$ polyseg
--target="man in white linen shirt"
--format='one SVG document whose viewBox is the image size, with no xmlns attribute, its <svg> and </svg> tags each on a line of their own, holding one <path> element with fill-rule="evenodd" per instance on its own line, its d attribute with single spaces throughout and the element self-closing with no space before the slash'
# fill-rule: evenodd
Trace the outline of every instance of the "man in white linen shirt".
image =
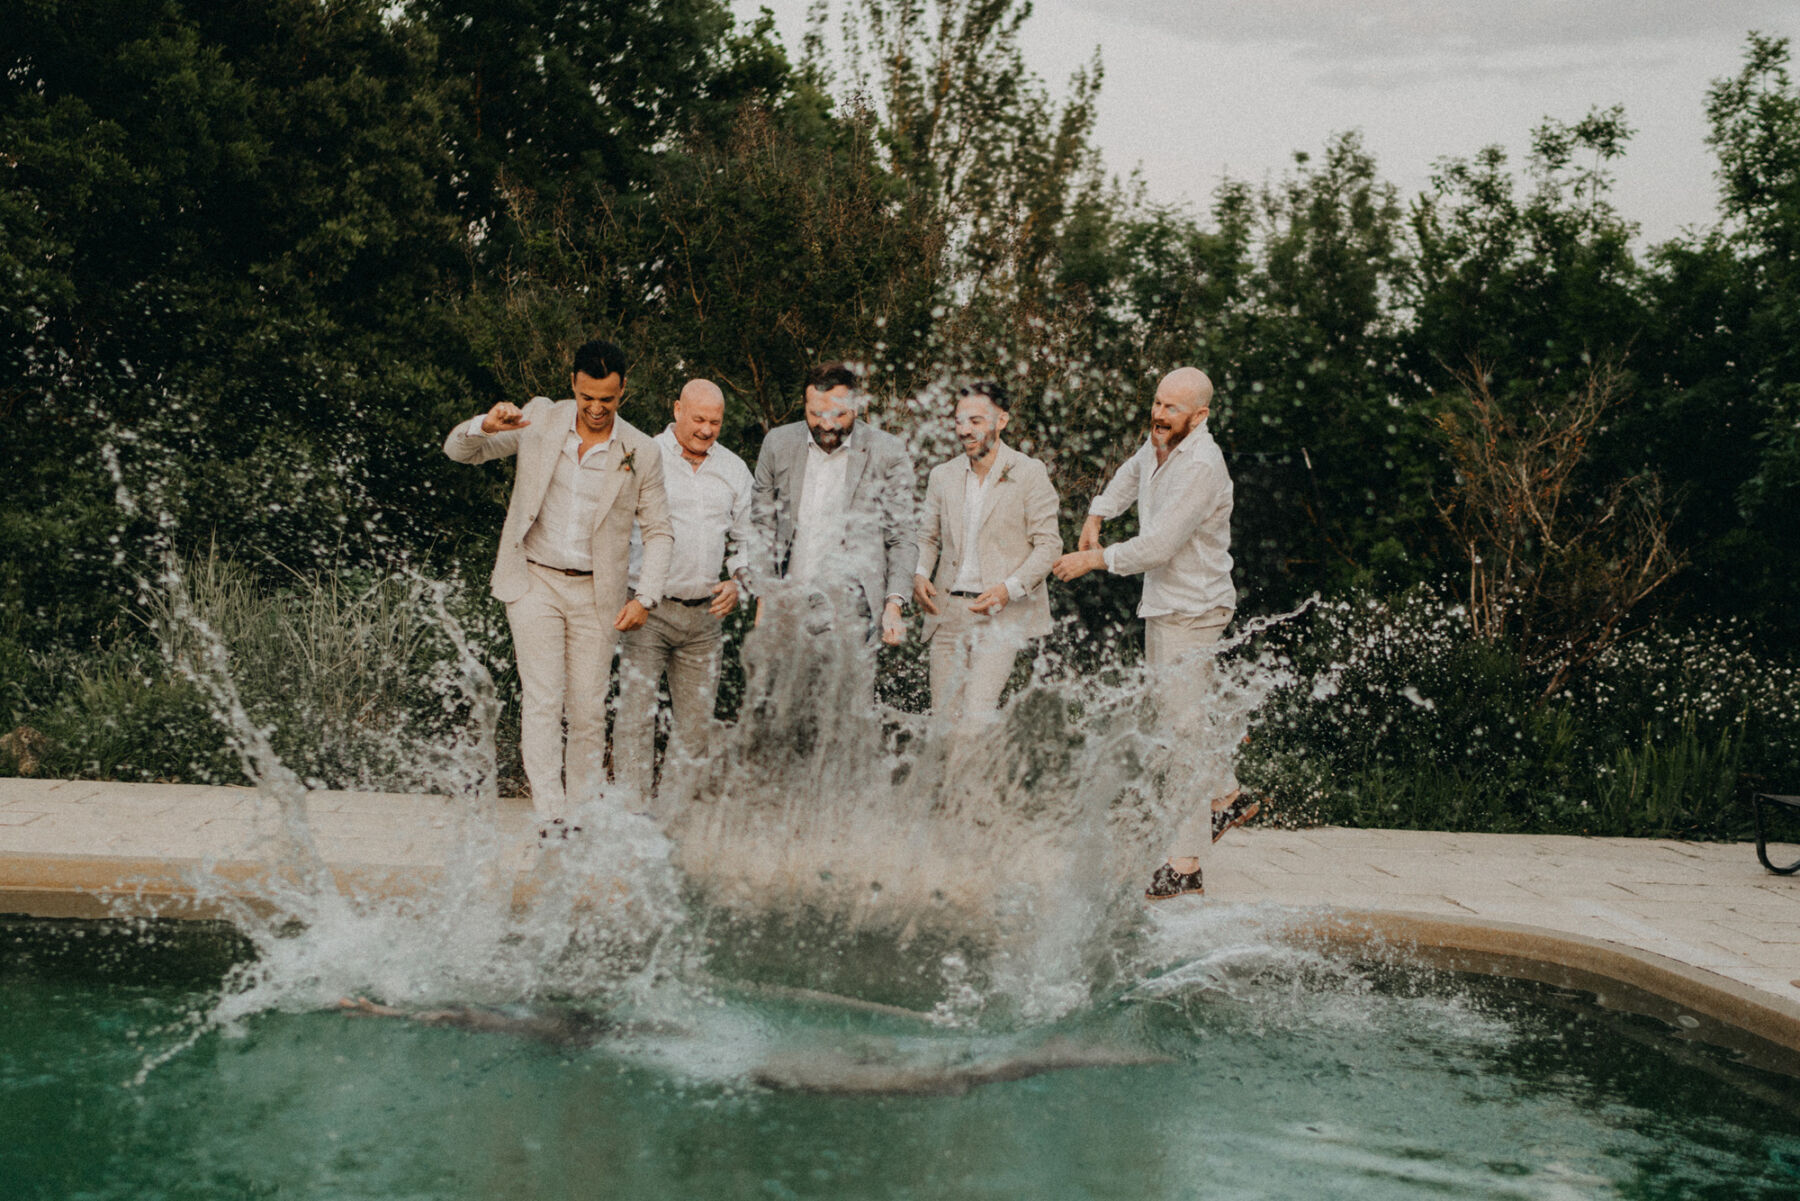
<svg viewBox="0 0 1800 1201">
<path fill-rule="evenodd" d="M 1052 629 L 1044 581 L 1062 546 L 1057 526 L 1058 499 L 1043 463 L 999 441 L 1010 420 L 1008 391 L 995 381 L 981 381 L 960 389 L 953 422 L 964 453 L 931 469 L 919 538 L 920 553 L 913 596 L 925 614 L 933 711 L 940 720 L 957 724 L 993 714 L 1020 649 Z"/>
<path fill-rule="evenodd" d="M 1196 368 L 1182 367 L 1163 377 L 1153 398 L 1150 439 L 1120 469 L 1091 506 L 1076 551 L 1059 559 L 1051 570 L 1065 582 L 1102 568 L 1118 575 L 1144 574 L 1143 593 L 1137 612 L 1146 622 L 1146 659 L 1156 678 L 1157 699 L 1179 747 L 1197 740 L 1211 679 L 1211 653 L 1236 608 L 1229 549 L 1233 487 L 1221 452 L 1205 426 L 1214 389 L 1209 378 Z M 1225 830 L 1254 816 L 1257 804 L 1242 797 L 1227 753 L 1216 767 L 1212 804 L 1181 823 L 1170 858 L 1156 873 L 1146 897 L 1153 900 L 1203 892 L 1200 854 Z M 1125 513 L 1135 503 L 1139 509 L 1140 535 L 1101 549 L 1102 522 Z M 1202 748 L 1187 746 L 1197 756 Z"/>
<path fill-rule="evenodd" d="M 722 391 L 711 380 L 690 379 L 673 405 L 673 422 L 653 440 L 662 454 L 664 481 L 674 533 L 674 553 L 661 602 L 642 626 L 621 636 L 621 683 L 614 735 L 614 772 L 619 782 L 646 800 L 651 792 L 658 682 L 667 673 L 673 722 L 664 762 L 664 777 L 684 757 L 698 756 L 705 746 L 716 702 L 722 643 L 722 620 L 737 607 L 747 566 L 752 475 L 742 458 L 717 442 L 726 408 Z M 640 535 L 633 533 L 634 582 L 642 552 Z"/>
<path fill-rule="evenodd" d="M 444 449 L 454 461 L 476 464 L 516 454 L 517 468 L 492 579 L 491 594 L 506 604 L 522 688 L 521 753 L 542 837 L 557 829 L 566 838 L 571 808 L 598 795 L 603 784 L 606 693 L 616 637 L 643 624 L 663 593 L 674 541 L 664 492 L 662 456 L 652 440 L 616 415 L 624 394 L 626 362 L 622 350 L 606 341 L 590 341 L 575 353 L 571 378 L 573 398 L 554 402 L 540 395 L 521 408 L 501 401 L 486 414 L 453 428 Z M 627 595 L 630 548 L 633 527 L 640 528 L 644 551 L 635 594 Z M 569 727 L 566 754 L 563 742 L 564 717 Z"/>
</svg>

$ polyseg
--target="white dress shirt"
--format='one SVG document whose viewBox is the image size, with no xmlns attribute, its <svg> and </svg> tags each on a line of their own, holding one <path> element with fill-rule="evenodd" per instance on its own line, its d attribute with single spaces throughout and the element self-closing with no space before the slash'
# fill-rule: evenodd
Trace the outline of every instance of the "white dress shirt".
<svg viewBox="0 0 1800 1201">
<path fill-rule="evenodd" d="M 571 411 L 568 432 L 536 519 L 522 542 L 528 560 L 552 568 L 587 572 L 593 570 L 590 539 L 599 520 L 598 501 L 604 480 L 603 473 L 613 461 L 610 452 L 616 437 L 611 436 L 583 451 L 576 426 L 577 414 Z M 481 426 L 485 415 L 474 418 L 467 429 L 472 436 L 487 436 Z"/>
<path fill-rule="evenodd" d="M 828 454 L 809 435 L 805 475 L 796 513 L 794 542 L 786 574 L 790 580 L 820 586 L 835 564 L 843 564 L 846 534 L 847 488 L 851 436 L 846 436 L 838 448 Z"/>
<path fill-rule="evenodd" d="M 753 475 L 742 458 L 716 442 L 698 466 L 686 459 L 671 425 L 653 439 L 663 456 L 664 481 L 674 533 L 674 550 L 663 596 L 692 600 L 709 598 L 720 577 L 720 565 L 735 578 L 746 566 Z M 630 583 L 634 593 L 643 552 L 641 531 L 634 525 L 630 551 Z"/>
<path fill-rule="evenodd" d="M 1233 487 L 1221 452 L 1203 421 L 1158 466 L 1153 442 L 1149 441 L 1122 466 L 1090 508 L 1089 514 L 1110 520 L 1137 504 L 1140 528 L 1138 536 L 1104 548 L 1107 570 L 1119 575 L 1144 574 L 1144 586 L 1138 616 L 1197 615 L 1219 608 L 1236 609 L 1229 548 Z"/>
<path fill-rule="evenodd" d="M 963 488 L 963 528 L 961 542 L 961 558 L 957 575 L 951 587 L 951 592 L 971 592 L 977 594 L 986 591 L 986 578 L 980 558 L 979 534 L 997 478 L 992 464 L 985 478 L 978 477 L 966 455 L 962 459 L 964 469 Z M 1022 582 L 1015 576 L 1004 580 L 1010 603 L 1024 594 Z M 922 550 L 916 574 L 927 576 L 927 553 Z M 944 542 L 939 532 L 940 545 Z"/>
</svg>

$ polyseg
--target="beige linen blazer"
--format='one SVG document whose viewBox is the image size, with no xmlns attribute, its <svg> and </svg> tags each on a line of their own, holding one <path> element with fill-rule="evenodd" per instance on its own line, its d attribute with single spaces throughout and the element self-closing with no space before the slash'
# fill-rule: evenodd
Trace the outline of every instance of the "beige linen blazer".
<svg viewBox="0 0 1800 1201">
<path fill-rule="evenodd" d="M 590 543 L 596 601 L 601 615 L 609 620 L 627 601 L 630 540 L 634 522 L 641 526 L 644 549 L 637 595 L 661 598 L 673 549 L 673 533 L 663 481 L 662 455 L 654 440 L 621 418 L 615 418 L 616 466 L 608 471 Z M 517 470 L 492 577 L 491 593 L 506 604 L 521 598 L 529 591 L 529 573 L 523 542 L 536 520 L 573 420 L 575 401 L 536 397 L 525 406 L 526 428 L 485 435 L 469 435 L 467 419 L 457 425 L 446 439 L 445 452 L 454 461 L 473 464 L 516 454 Z"/>
<path fill-rule="evenodd" d="M 1010 601 L 994 618 L 996 629 L 1008 625 L 1021 637 L 1039 637 L 1051 633 L 1050 607 L 1044 582 L 1062 547 L 1058 527 L 1059 500 L 1043 463 L 1001 443 L 992 470 L 996 476 L 978 532 L 980 561 L 984 575 L 983 590 L 1017 575 L 1026 595 Z M 929 476 L 919 539 L 920 565 L 942 596 L 937 603 L 941 609 L 960 568 L 964 551 L 964 457 L 960 455 L 932 469 Z M 933 636 L 942 618 L 925 616 L 926 637 Z"/>
</svg>

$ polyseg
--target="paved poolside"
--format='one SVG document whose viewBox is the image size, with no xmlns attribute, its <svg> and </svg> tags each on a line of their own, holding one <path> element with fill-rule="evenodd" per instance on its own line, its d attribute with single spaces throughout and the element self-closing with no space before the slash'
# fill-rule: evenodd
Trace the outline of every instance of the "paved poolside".
<svg viewBox="0 0 1800 1201">
<path fill-rule="evenodd" d="M 1751 845 L 1565 836 L 1455 834 L 1333 828 L 1294 830 L 1256 828 L 1232 831 L 1215 851 L 1208 879 L 1208 900 L 1318 907 L 1350 915 L 1397 915 L 1415 940 L 1473 946 L 1465 930 L 1503 930 L 1518 955 L 1539 933 L 1561 939 L 1560 962 L 1592 963 L 1604 974 L 1610 950 L 1628 953 L 1641 962 L 1678 965 L 1691 980 L 1713 985 L 1800 1031 L 1800 877 L 1777 877 L 1760 867 Z M 261 872 L 258 847 L 280 831 L 251 789 L 0 778 L 0 912 L 78 918 L 122 911 L 184 913 L 185 873 L 203 864 L 227 880 Z M 308 821 L 320 853 L 346 879 L 371 888 L 404 888 L 441 870 L 455 843 L 458 812 L 445 797 L 316 791 L 307 799 Z M 502 801 L 500 830 L 513 841 L 503 865 L 524 873 L 533 861 L 533 825 L 526 801 Z"/>
</svg>

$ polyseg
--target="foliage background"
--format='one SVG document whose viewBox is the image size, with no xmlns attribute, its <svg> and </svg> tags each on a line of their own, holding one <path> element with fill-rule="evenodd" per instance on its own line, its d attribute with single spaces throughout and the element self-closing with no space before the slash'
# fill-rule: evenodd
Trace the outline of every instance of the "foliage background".
<svg viewBox="0 0 1800 1201">
<path fill-rule="evenodd" d="M 1244 615 L 1280 612 L 1317 593 L 1326 605 L 1272 638 L 1357 703 L 1284 694 L 1267 711 L 1244 764 L 1290 818 L 1482 828 L 1741 833 L 1747 790 L 1796 788 L 1793 664 L 1800 648 L 1800 102 L 1785 41 L 1748 35 L 1742 69 L 1705 98 L 1720 191 L 1715 224 L 1649 247 L 1609 199 L 1609 171 L 1631 144 L 1621 109 L 1545 117 L 1522 164 L 1493 148 L 1449 148 L 1425 194 L 1401 196 L 1350 131 L 1297 154 L 1282 179 L 1223 184 L 1204 214 L 1151 205 L 1133 181 L 1103 178 L 1091 138 L 1103 63 L 1053 88 L 1024 69 L 1019 0 L 837 0 L 793 49 L 716 1 L 26 0 L 10 17 L 0 98 L 0 710 L 0 767 L 58 773 L 217 780 L 237 770 L 203 704 L 159 643 L 151 556 L 167 548 L 209 568 L 245 664 L 267 664 L 266 696 L 302 731 L 439 727 L 430 682 L 446 651 L 403 628 L 396 579 L 483 580 L 508 482 L 504 471 L 459 471 L 435 450 L 448 426 L 500 399 L 561 390 L 571 347 L 599 334 L 633 352 L 628 417 L 653 429 L 683 378 L 704 373 L 728 391 L 731 444 L 752 459 L 762 431 L 798 415 L 800 378 L 814 361 L 845 356 L 871 365 L 886 425 L 928 424 L 957 374 L 998 372 L 1016 384 L 1015 431 L 1054 467 L 1070 544 L 1088 498 L 1142 435 L 1145 400 L 1161 370 L 1192 361 L 1220 386 L 1212 424 L 1238 482 L 1234 545 Z M 303 713 L 284 687 L 277 631 L 304 629 L 303 613 L 368 623 L 367 680 L 320 682 Z M 1062 647 L 1072 660 L 1133 645 L 1135 584 L 1109 580 L 1052 593 L 1061 614 L 1099 637 Z M 1612 621 L 1601 603 L 1644 561 L 1646 530 L 1664 539 L 1667 573 Z M 318 782 L 392 782 L 377 757 L 344 754 L 307 767 Z M 470 587 L 462 606 L 507 687 L 505 629 Z M 1528 464 L 1516 505 L 1470 462 Z M 1512 540 L 1514 574 L 1486 594 L 1496 529 Z M 361 717 L 322 699 L 343 691 L 382 698 Z M 898 671 L 889 699 L 916 704 L 917 681 Z M 1532 515 L 1555 476 L 1557 521 Z M 1607 403 L 1579 417 L 1601 374 Z"/>
</svg>

